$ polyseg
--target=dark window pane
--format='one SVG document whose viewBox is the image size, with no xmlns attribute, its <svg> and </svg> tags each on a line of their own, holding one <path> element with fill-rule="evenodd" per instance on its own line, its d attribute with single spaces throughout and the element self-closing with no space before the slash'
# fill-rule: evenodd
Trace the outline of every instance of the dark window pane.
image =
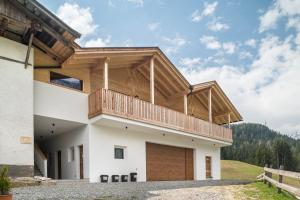
<svg viewBox="0 0 300 200">
<path fill-rule="evenodd" d="M 52 72 L 50 72 L 50 82 L 53 83 L 67 87 L 83 91 L 83 81 L 78 79 L 66 76 L 58 73 Z"/>
<path fill-rule="evenodd" d="M 115 148 L 115 159 L 124 159 L 124 149 L 122 148 Z"/>
</svg>

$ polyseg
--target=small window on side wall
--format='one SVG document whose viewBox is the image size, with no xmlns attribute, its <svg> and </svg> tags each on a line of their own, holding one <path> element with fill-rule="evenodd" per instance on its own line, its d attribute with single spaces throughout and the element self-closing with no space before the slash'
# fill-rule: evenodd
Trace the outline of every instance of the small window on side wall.
<svg viewBox="0 0 300 200">
<path fill-rule="evenodd" d="M 117 159 L 124 159 L 125 148 L 123 147 L 114 147 L 114 158 Z"/>
<path fill-rule="evenodd" d="M 78 90 L 83 90 L 83 81 L 78 79 L 74 78 L 61 74 L 53 72 L 50 72 L 50 83 L 52 83 L 63 86 Z"/>
</svg>

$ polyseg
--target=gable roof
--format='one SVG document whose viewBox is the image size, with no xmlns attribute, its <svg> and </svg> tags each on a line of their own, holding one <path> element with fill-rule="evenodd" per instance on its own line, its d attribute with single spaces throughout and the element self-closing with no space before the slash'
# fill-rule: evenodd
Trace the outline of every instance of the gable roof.
<svg viewBox="0 0 300 200">
<path fill-rule="evenodd" d="M 208 81 L 210 82 L 205 82 L 193 85 L 192 86 L 192 94 L 198 95 L 202 98 L 207 98 L 205 93 L 202 91 L 206 91 L 211 88 L 212 90 L 212 94 L 213 98 L 211 98 L 220 102 L 218 105 L 211 105 L 217 107 L 217 110 L 221 110 L 221 112 L 218 112 L 216 117 L 220 118 L 218 119 L 221 123 L 226 124 L 228 120 L 227 121 L 227 116 L 221 113 L 230 114 L 231 116 L 231 121 L 234 122 L 242 121 L 243 119 L 241 115 L 232 103 L 216 81 Z"/>
</svg>

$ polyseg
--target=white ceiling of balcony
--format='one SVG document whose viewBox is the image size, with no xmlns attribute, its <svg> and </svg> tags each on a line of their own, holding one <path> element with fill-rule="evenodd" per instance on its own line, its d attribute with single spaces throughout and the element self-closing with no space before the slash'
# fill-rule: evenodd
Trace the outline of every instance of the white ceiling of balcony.
<svg viewBox="0 0 300 200">
<path fill-rule="evenodd" d="M 42 140 L 47 139 L 51 137 L 58 136 L 56 135 L 67 133 L 71 131 L 84 126 L 85 124 L 80 123 L 71 121 L 63 120 L 55 118 L 46 117 L 37 115 L 34 115 L 34 134 L 35 140 Z"/>
</svg>

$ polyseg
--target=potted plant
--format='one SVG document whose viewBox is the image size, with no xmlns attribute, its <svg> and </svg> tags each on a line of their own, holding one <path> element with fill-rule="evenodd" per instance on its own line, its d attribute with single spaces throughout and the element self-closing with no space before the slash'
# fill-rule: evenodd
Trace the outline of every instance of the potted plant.
<svg viewBox="0 0 300 200">
<path fill-rule="evenodd" d="M 0 172 L 0 200 L 12 200 L 12 194 L 9 193 L 11 188 L 11 181 L 9 177 L 7 175 L 8 171 L 8 167 L 7 166 L 3 166 Z"/>
</svg>

